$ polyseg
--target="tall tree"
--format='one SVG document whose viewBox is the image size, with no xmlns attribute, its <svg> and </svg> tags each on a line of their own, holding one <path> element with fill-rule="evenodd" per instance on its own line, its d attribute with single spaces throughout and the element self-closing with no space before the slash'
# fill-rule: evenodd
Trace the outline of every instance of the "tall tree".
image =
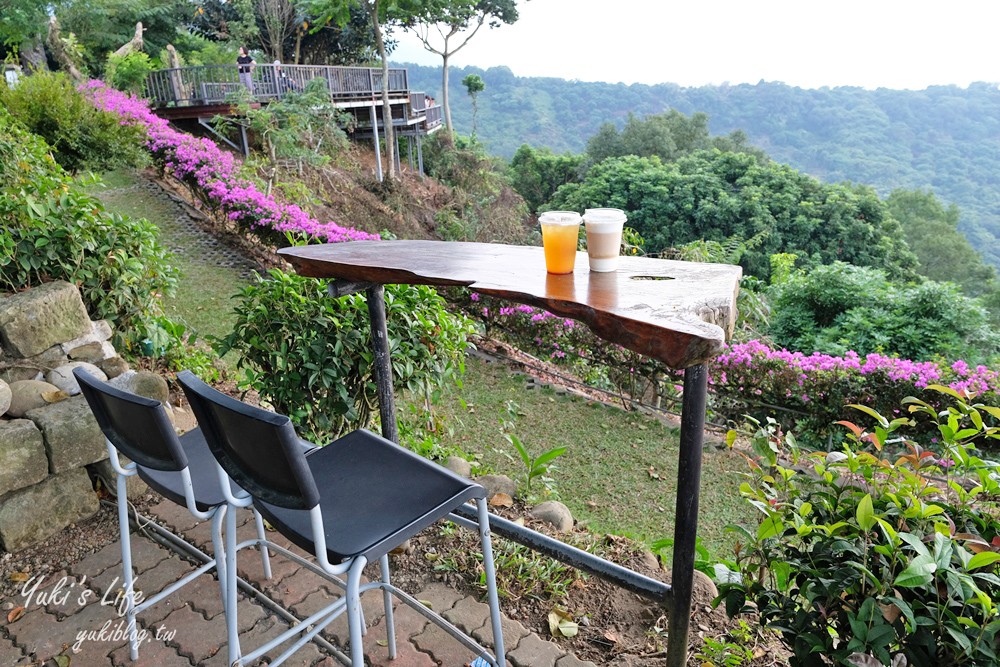
<svg viewBox="0 0 1000 667">
<path fill-rule="evenodd" d="M 442 102 L 446 127 L 449 132 L 453 131 L 449 99 L 449 58 L 466 45 L 485 23 L 491 28 L 516 22 L 518 18 L 516 0 L 426 0 L 416 3 L 418 7 L 412 19 L 405 23 L 405 27 L 419 37 L 425 49 L 442 57 Z"/>
<path fill-rule="evenodd" d="M 931 191 L 897 189 L 892 192 L 886 201 L 890 213 L 900 223 L 906 242 L 919 260 L 918 273 L 938 282 L 950 281 L 960 284 L 967 293 L 973 296 L 980 296 L 997 288 L 995 268 L 985 263 L 977 250 L 958 229 L 960 214 L 958 207 L 953 204 L 946 207 Z"/>
<path fill-rule="evenodd" d="M 391 108 L 389 101 L 389 65 L 384 35 L 385 28 L 395 23 L 404 23 L 412 17 L 412 3 L 405 0 L 302 0 L 302 5 L 309 13 L 323 17 L 317 24 L 322 25 L 331 20 L 342 26 L 346 25 L 351 19 L 350 11 L 352 6 L 360 7 L 368 15 L 372 25 L 378 54 L 382 64 L 382 114 L 387 163 L 386 175 L 391 180 L 399 177 L 395 158 L 396 150 Z"/>
<path fill-rule="evenodd" d="M 285 62 L 285 55 L 283 45 L 302 23 L 304 19 L 299 13 L 291 0 L 256 0 L 256 12 L 265 29 L 261 31 L 261 42 L 270 59 L 275 59 Z"/>
<path fill-rule="evenodd" d="M 473 117 L 471 137 L 475 141 L 476 131 L 476 124 L 478 109 L 477 97 L 479 93 L 485 89 L 485 84 L 480 76 L 475 74 L 470 74 L 463 78 L 462 83 L 471 99 L 473 110 Z"/>
</svg>

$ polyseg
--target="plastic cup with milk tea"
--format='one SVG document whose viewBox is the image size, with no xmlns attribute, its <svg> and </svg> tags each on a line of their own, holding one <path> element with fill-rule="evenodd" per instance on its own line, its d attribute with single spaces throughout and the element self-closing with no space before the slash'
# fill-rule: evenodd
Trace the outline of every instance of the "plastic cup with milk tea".
<svg viewBox="0 0 1000 667">
<path fill-rule="evenodd" d="M 543 213 L 539 216 L 547 271 L 553 274 L 567 274 L 573 272 L 577 250 L 580 223 L 582 218 L 578 213 L 569 211 L 551 211 Z"/>
<path fill-rule="evenodd" d="M 618 266 L 623 227 L 627 217 L 623 210 L 610 208 L 586 209 L 583 218 L 586 228 L 587 244 L 590 270 L 596 272 L 608 272 L 615 271 Z"/>
</svg>

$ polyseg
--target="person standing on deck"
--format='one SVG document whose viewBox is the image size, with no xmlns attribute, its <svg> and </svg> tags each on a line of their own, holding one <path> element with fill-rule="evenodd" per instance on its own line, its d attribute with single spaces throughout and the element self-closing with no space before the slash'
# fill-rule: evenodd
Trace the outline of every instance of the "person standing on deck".
<svg viewBox="0 0 1000 667">
<path fill-rule="evenodd" d="M 253 89 L 252 72 L 257 62 L 249 55 L 246 46 L 240 46 L 239 53 L 237 60 L 240 83 L 244 85 L 249 91 L 251 96 L 253 96 Z"/>
</svg>

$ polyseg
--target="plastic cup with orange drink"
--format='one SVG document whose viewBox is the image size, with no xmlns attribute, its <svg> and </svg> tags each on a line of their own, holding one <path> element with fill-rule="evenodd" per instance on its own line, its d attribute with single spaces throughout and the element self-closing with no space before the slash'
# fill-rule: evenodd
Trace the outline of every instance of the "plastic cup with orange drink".
<svg viewBox="0 0 1000 667">
<path fill-rule="evenodd" d="M 553 274 L 567 274 L 573 272 L 576 257 L 581 217 L 579 213 L 568 211 L 552 211 L 543 213 L 539 216 L 547 271 Z"/>
</svg>

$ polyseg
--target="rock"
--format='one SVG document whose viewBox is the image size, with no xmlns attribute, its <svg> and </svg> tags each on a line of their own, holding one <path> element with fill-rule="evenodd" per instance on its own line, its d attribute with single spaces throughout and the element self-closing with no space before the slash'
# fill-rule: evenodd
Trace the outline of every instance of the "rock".
<svg viewBox="0 0 1000 667">
<path fill-rule="evenodd" d="M 91 342 L 72 348 L 68 350 L 68 355 L 71 360 L 89 362 L 95 364 L 106 359 L 118 356 L 113 346 L 106 340 L 101 342 Z"/>
<path fill-rule="evenodd" d="M 699 570 L 695 570 L 693 580 L 693 599 L 703 602 L 711 603 L 718 595 L 718 591 L 715 583 L 708 575 Z"/>
<path fill-rule="evenodd" d="M 471 463 L 459 456 L 449 456 L 444 466 L 459 476 L 469 478 L 471 475 Z"/>
<path fill-rule="evenodd" d="M 13 492 L 0 501 L 0 541 L 6 551 L 14 552 L 46 539 L 71 524 L 92 516 L 99 510 L 99 502 L 85 469 L 78 468 L 52 477 L 40 483 Z"/>
<path fill-rule="evenodd" d="M 83 395 L 29 411 L 26 415 L 42 430 L 50 470 L 54 473 L 60 473 L 102 460 L 108 456 L 105 439 Z"/>
<path fill-rule="evenodd" d="M 516 483 L 509 477 L 502 475 L 483 475 L 474 480 L 486 489 L 487 495 L 487 499 L 491 499 L 495 495 L 499 493 L 503 493 L 511 497 L 516 496 Z"/>
<path fill-rule="evenodd" d="M 0 372 L 0 378 L 10 383 L 25 380 L 43 380 L 45 371 L 59 366 L 68 362 L 68 358 L 62 351 L 61 346 L 55 345 L 41 353 L 27 359 L 19 360 L 7 360 L 8 367 Z"/>
<path fill-rule="evenodd" d="M 572 515 L 569 509 L 563 503 L 556 501 L 546 501 L 534 507 L 529 513 L 529 516 L 549 524 L 555 528 L 560 532 L 566 532 L 572 530 L 574 523 Z"/>
<path fill-rule="evenodd" d="M 83 334 L 62 343 L 62 349 L 67 353 L 72 350 L 91 343 L 102 343 L 110 339 L 112 335 L 112 330 L 109 323 L 105 320 L 101 320 L 94 322 L 90 322 L 88 327 Z"/>
<path fill-rule="evenodd" d="M 656 556 L 650 551 L 647 550 L 642 552 L 642 561 L 645 566 L 651 570 L 656 571 L 661 569 L 659 561 Z"/>
<path fill-rule="evenodd" d="M 85 466 L 92 477 L 99 479 L 101 483 L 113 496 L 117 496 L 117 474 L 112 466 L 110 458 L 105 458 L 104 460 Z M 126 494 L 129 499 L 134 500 L 145 494 L 150 488 L 137 474 L 126 478 Z M 122 466 L 127 465 L 130 461 L 126 456 L 119 454 L 119 460 Z"/>
<path fill-rule="evenodd" d="M 105 373 L 98 367 L 92 363 L 80 361 L 73 361 L 58 367 L 48 372 L 46 376 L 46 380 L 71 396 L 79 394 L 81 390 L 77 381 L 73 374 L 74 368 L 80 368 L 102 381 L 106 381 L 108 379 Z"/>
<path fill-rule="evenodd" d="M 116 378 L 127 372 L 129 369 L 127 362 L 120 355 L 108 358 L 95 363 L 106 375 L 110 379 Z"/>
<path fill-rule="evenodd" d="M 156 373 L 144 371 L 130 371 L 116 377 L 110 384 L 118 388 L 138 395 L 157 400 L 165 404 L 169 401 L 169 388 L 165 379 Z"/>
<path fill-rule="evenodd" d="M 78 289 L 66 281 L 54 281 L 29 290 L 0 299 L 0 342 L 13 356 L 25 358 L 39 354 L 52 346 L 81 336 L 93 330 Z"/>
<path fill-rule="evenodd" d="M 11 402 L 7 411 L 7 415 L 14 418 L 23 418 L 28 411 L 49 405 L 49 401 L 45 400 L 44 395 L 51 396 L 60 391 L 57 387 L 47 382 L 35 380 L 25 380 L 11 383 L 9 387 L 12 395 Z"/>
<path fill-rule="evenodd" d="M 42 434 L 31 420 L 19 419 L 15 420 L 0 420 L 0 496 L 12 491 L 40 482 L 48 476 L 48 462 L 45 452 Z"/>
<path fill-rule="evenodd" d="M 4 415 L 10 407 L 12 397 L 12 393 L 8 383 L 0 379 L 0 416 Z"/>
</svg>

